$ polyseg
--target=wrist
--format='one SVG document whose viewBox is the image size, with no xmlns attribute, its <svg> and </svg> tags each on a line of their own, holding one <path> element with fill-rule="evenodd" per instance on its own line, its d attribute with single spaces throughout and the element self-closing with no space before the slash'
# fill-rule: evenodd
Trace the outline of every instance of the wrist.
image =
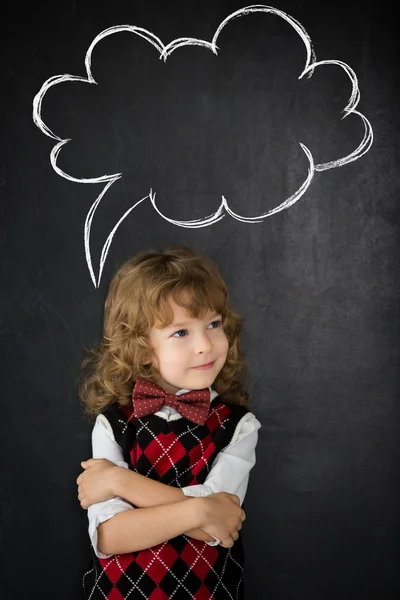
<svg viewBox="0 0 400 600">
<path fill-rule="evenodd" d="M 111 482 L 111 487 L 113 495 L 115 496 L 126 497 L 124 492 L 128 477 L 133 473 L 129 473 L 129 469 L 122 467 L 117 466 L 112 469 L 111 474 L 112 475 Z"/>
<path fill-rule="evenodd" d="M 194 524 L 193 529 L 196 528 L 200 529 L 205 526 L 207 521 L 206 514 L 206 508 L 205 503 L 203 497 L 194 497 L 190 498 L 186 497 L 186 498 L 192 500 L 188 504 L 193 512 Z"/>
</svg>

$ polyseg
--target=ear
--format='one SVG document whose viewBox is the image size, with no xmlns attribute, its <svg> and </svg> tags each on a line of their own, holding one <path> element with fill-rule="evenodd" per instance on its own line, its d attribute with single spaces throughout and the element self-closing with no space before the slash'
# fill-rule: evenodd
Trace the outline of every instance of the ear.
<svg viewBox="0 0 400 600">
<path fill-rule="evenodd" d="M 142 361 L 141 362 L 142 365 L 149 365 L 154 362 L 153 352 L 151 348 L 148 348 L 147 351 L 144 352 Z"/>
<path fill-rule="evenodd" d="M 141 362 L 142 365 L 148 365 L 152 363 L 152 359 L 147 355 L 148 356 L 145 356 L 143 360 Z"/>
</svg>

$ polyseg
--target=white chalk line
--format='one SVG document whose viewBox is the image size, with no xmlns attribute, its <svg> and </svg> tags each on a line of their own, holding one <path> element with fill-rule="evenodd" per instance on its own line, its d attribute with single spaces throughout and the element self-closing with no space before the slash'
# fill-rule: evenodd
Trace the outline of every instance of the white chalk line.
<svg viewBox="0 0 400 600">
<path fill-rule="evenodd" d="M 119 226 L 135 207 L 148 198 L 157 212 L 165 220 L 177 226 L 188 228 L 196 228 L 208 226 L 220 220 L 227 214 L 241 222 L 250 223 L 261 223 L 264 219 L 292 206 L 304 195 L 312 181 L 315 171 L 321 171 L 342 166 L 358 159 L 369 150 L 373 142 L 373 132 L 371 124 L 365 116 L 356 110 L 360 97 L 357 77 L 351 67 L 342 61 L 336 60 L 317 61 L 310 37 L 300 22 L 282 11 L 268 5 L 250 5 L 232 13 L 222 21 L 215 33 L 211 42 L 193 37 L 178 38 L 166 45 L 154 34 L 143 28 L 126 24 L 108 28 L 97 35 L 88 48 L 85 58 L 86 77 L 67 74 L 53 76 L 46 80 L 33 100 L 33 121 L 44 134 L 58 141 L 50 153 L 50 160 L 52 167 L 58 175 L 73 182 L 86 184 L 107 183 L 89 210 L 84 225 L 84 244 L 86 260 L 91 278 L 95 287 L 99 287 L 104 266 L 112 240 Z M 91 63 L 93 50 L 100 41 L 111 35 L 122 32 L 130 32 L 144 39 L 155 47 L 159 53 L 159 58 L 165 62 L 175 49 L 187 46 L 199 46 L 210 50 L 218 56 L 217 40 L 223 28 L 232 20 L 257 12 L 268 13 L 281 17 L 293 28 L 303 41 L 306 51 L 306 62 L 299 79 L 306 75 L 310 78 L 316 67 L 324 65 L 335 65 L 341 67 L 350 79 L 351 85 L 351 94 L 344 111 L 344 119 L 351 113 L 360 117 L 364 126 L 364 135 L 358 147 L 345 157 L 315 165 L 311 152 L 304 144 L 299 143 L 309 161 L 308 175 L 297 191 L 276 207 L 260 215 L 253 217 L 248 217 L 232 212 L 224 195 L 218 210 L 213 214 L 201 219 L 182 221 L 171 219 L 162 214 L 155 203 L 155 195 L 152 191 L 126 211 L 113 228 L 105 241 L 101 253 L 97 279 L 94 271 L 90 249 L 90 235 L 93 218 L 99 204 L 112 185 L 122 177 L 122 173 L 109 174 L 90 178 L 77 178 L 65 172 L 56 164 L 60 151 L 71 139 L 58 137 L 44 122 L 41 115 L 43 98 L 52 86 L 71 81 L 98 85 L 92 74 Z"/>
</svg>

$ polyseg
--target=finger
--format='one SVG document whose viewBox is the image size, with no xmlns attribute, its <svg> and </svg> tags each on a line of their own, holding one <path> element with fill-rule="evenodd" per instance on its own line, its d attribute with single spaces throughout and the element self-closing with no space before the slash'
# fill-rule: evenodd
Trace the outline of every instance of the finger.
<svg viewBox="0 0 400 600">
<path fill-rule="evenodd" d="M 241 519 L 241 521 L 244 521 L 246 518 L 246 514 L 244 510 L 242 510 Z"/>
<path fill-rule="evenodd" d="M 238 531 L 242 529 L 242 523 L 241 521 L 237 524 L 236 528 Z"/>
<path fill-rule="evenodd" d="M 231 494 L 231 500 L 236 504 L 240 506 L 240 499 L 237 495 L 233 494 Z"/>
<path fill-rule="evenodd" d="M 221 541 L 220 545 L 226 548 L 229 548 L 233 546 L 233 540 L 231 536 L 228 537 Z"/>
<path fill-rule="evenodd" d="M 101 460 L 102 459 L 97 459 L 91 458 L 87 460 L 81 462 L 81 466 L 82 466 L 85 468 L 91 466 L 93 466 L 97 462 Z"/>
<path fill-rule="evenodd" d="M 81 478 L 81 473 L 76 480 L 76 484 L 79 485 Z"/>
<path fill-rule="evenodd" d="M 232 540 L 235 541 L 238 539 L 239 535 L 238 531 L 236 530 L 232 532 L 231 535 Z"/>
</svg>

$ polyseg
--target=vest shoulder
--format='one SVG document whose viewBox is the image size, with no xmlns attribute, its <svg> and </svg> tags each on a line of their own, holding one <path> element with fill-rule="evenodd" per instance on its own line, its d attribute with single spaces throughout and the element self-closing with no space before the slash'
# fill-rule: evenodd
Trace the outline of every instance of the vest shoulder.
<svg viewBox="0 0 400 600">
<path fill-rule="evenodd" d="M 230 403 L 224 400 L 221 396 L 217 396 L 212 402 L 212 406 L 216 406 L 221 405 L 225 406 L 227 410 L 228 410 L 234 415 L 238 417 L 241 417 L 250 412 L 248 407 L 231 403 Z"/>
<path fill-rule="evenodd" d="M 112 405 L 103 411 L 102 415 L 103 414 L 111 424 L 116 421 L 121 420 L 127 421 L 131 416 L 134 409 L 130 406 L 123 406 L 117 402 Z"/>
</svg>

